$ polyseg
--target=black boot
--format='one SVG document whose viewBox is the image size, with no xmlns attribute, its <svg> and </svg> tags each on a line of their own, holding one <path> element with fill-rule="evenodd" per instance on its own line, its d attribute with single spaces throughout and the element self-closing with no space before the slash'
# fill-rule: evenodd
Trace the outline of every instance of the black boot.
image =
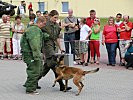
<svg viewBox="0 0 133 100">
<path fill-rule="evenodd" d="M 38 84 L 37 82 L 37 89 L 41 89 L 41 85 L 40 87 Z"/>
<path fill-rule="evenodd" d="M 64 91 L 65 89 L 65 87 L 61 87 L 60 85 L 60 91 Z M 67 87 L 66 91 L 67 90 L 71 90 L 73 88 L 71 87 Z"/>
<path fill-rule="evenodd" d="M 59 82 L 59 85 L 60 85 L 60 91 L 64 91 L 65 90 L 65 85 L 63 84 L 62 84 L 63 82 L 60 84 L 60 82 Z M 71 90 L 72 89 L 72 87 L 67 87 L 67 89 L 66 90 Z M 61 80 L 62 81 L 62 80 Z"/>
<path fill-rule="evenodd" d="M 41 89 L 41 86 L 38 85 L 39 80 L 43 77 L 41 76 L 39 76 L 37 84 L 37 89 Z"/>
</svg>

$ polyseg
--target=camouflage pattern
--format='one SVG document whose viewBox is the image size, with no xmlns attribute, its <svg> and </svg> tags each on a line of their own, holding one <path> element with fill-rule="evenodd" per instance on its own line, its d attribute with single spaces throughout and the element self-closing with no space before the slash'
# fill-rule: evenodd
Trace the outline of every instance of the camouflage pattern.
<svg viewBox="0 0 133 100">
<path fill-rule="evenodd" d="M 44 42 L 44 51 L 46 59 L 46 61 L 43 67 L 43 71 L 42 74 L 38 79 L 38 80 L 42 78 L 41 77 L 46 75 L 49 71 L 51 69 L 52 69 L 55 75 L 55 77 L 59 77 L 58 76 L 55 71 L 55 67 L 57 64 L 57 58 L 55 56 L 55 50 L 56 46 L 55 41 L 59 38 L 60 30 L 61 30 L 58 24 L 55 23 L 55 24 L 49 21 L 48 21 L 45 27 L 43 27 L 42 31 L 45 32 L 47 32 L 49 35 L 50 40 L 49 38 L 49 40 Z M 65 86 L 64 85 L 62 81 L 63 80 L 60 80 L 58 81 L 61 88 Z"/>
<path fill-rule="evenodd" d="M 29 27 L 23 35 L 21 39 L 21 48 L 22 56 L 24 61 L 27 65 L 27 75 L 28 75 L 27 79 L 25 83 L 26 87 L 26 91 L 29 92 L 35 91 L 37 87 L 38 77 L 41 75 L 43 66 L 41 65 L 43 65 L 42 60 L 42 52 L 41 54 L 42 46 L 43 42 L 41 41 L 46 40 L 47 40 L 49 36 L 48 34 L 42 32 L 40 28 L 36 26 L 32 26 L 30 27 Z"/>
<path fill-rule="evenodd" d="M 50 58 L 51 57 L 54 55 L 55 55 L 55 51 L 56 47 L 55 41 L 56 41 L 58 37 L 59 39 L 60 30 L 61 30 L 58 24 L 56 22 L 55 24 L 50 21 L 47 21 L 46 26 L 42 28 L 42 31 L 48 33 L 49 35 L 49 40 L 48 41 L 44 41 L 44 50 L 46 58 Z"/>
</svg>

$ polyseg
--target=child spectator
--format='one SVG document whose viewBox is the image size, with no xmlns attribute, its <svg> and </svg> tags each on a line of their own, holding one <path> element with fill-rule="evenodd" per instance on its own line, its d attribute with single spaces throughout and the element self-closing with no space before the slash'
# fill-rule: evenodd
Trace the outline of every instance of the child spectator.
<svg viewBox="0 0 133 100">
<path fill-rule="evenodd" d="M 88 39 L 91 34 L 91 28 L 87 25 L 86 24 L 86 19 L 84 18 L 82 18 L 80 22 L 81 27 L 80 32 L 80 50 L 79 51 L 81 55 L 81 62 L 78 64 L 83 64 L 83 62 L 85 66 L 88 66 L 88 62 L 87 64 L 88 58 L 88 41 L 85 40 L 89 40 Z"/>
</svg>

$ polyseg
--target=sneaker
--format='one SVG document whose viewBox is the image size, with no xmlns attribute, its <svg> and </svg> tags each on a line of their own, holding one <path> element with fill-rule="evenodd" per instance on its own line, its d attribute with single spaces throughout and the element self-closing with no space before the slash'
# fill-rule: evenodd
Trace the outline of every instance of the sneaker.
<svg viewBox="0 0 133 100">
<path fill-rule="evenodd" d="M 72 63 L 77 64 L 77 62 L 75 61 Z"/>
<path fill-rule="evenodd" d="M 11 58 L 10 54 L 9 56 L 8 54 L 8 60 L 12 59 Z"/>
<path fill-rule="evenodd" d="M 4 60 L 4 56 L 2 55 L 0 59 L 3 60 Z"/>
<path fill-rule="evenodd" d="M 14 59 L 12 60 L 18 60 L 18 57 L 16 56 L 12 58 Z"/>
<path fill-rule="evenodd" d="M 96 61 L 96 64 L 99 65 L 99 61 Z"/>
<path fill-rule="evenodd" d="M 94 61 L 90 61 L 90 64 L 94 64 Z"/>
<path fill-rule="evenodd" d="M 113 66 L 115 66 L 115 64 L 110 65 Z"/>
<path fill-rule="evenodd" d="M 78 62 L 78 65 L 83 65 L 84 63 L 85 62 L 80 62 L 82 61 Z"/>
<path fill-rule="evenodd" d="M 126 69 L 130 70 L 133 70 L 133 67 L 129 67 Z"/>
<path fill-rule="evenodd" d="M 86 66 L 88 66 L 88 63 L 83 64 Z"/>
<path fill-rule="evenodd" d="M 40 94 L 36 91 L 29 91 L 31 92 L 27 91 L 26 90 L 26 94 L 37 95 L 38 95 Z"/>
<path fill-rule="evenodd" d="M 107 64 L 107 66 L 112 66 L 112 64 Z"/>
<path fill-rule="evenodd" d="M 125 66 L 125 63 L 120 63 L 120 66 Z"/>
<path fill-rule="evenodd" d="M 22 60 L 22 57 L 17 58 L 20 60 Z"/>
<path fill-rule="evenodd" d="M 37 89 L 41 89 L 41 86 L 37 86 Z M 24 87 L 26 87 L 25 83 L 23 86 Z"/>
</svg>

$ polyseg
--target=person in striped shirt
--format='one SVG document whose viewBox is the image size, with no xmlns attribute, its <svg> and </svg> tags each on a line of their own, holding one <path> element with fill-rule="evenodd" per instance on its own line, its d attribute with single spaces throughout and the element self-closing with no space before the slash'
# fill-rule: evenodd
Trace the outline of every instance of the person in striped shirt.
<svg viewBox="0 0 133 100">
<path fill-rule="evenodd" d="M 0 59 L 3 60 L 4 58 L 4 54 L 5 56 L 4 51 L 4 46 L 6 43 L 6 50 L 7 52 L 11 52 L 10 41 L 10 34 L 11 26 L 10 22 L 7 21 L 7 15 L 3 15 L 2 18 L 2 22 L 0 24 L 0 56 L 1 58 Z M 11 54 L 6 54 L 8 55 L 8 59 L 10 59 Z"/>
</svg>

